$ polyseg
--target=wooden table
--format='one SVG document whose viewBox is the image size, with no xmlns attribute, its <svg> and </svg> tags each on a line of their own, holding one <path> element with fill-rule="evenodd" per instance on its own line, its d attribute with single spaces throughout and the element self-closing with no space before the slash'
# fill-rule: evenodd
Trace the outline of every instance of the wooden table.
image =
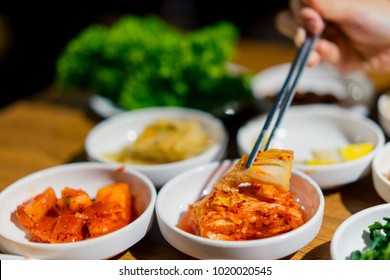
<svg viewBox="0 0 390 280">
<path fill-rule="evenodd" d="M 48 87 L 35 95 L 31 98 L 18 101 L 0 110 L 0 191 L 14 181 L 30 173 L 49 167 L 69 162 L 80 161 L 86 161 L 84 149 L 84 140 L 90 129 L 101 119 L 90 110 L 87 96 L 79 93 L 65 96 L 61 96 L 53 87 Z M 294 254 L 290 255 L 285 259 L 330 259 L 330 242 L 333 234 L 338 225 L 356 211 L 385 202 L 375 193 L 370 173 L 368 175 L 355 183 L 332 190 L 324 191 L 325 199 L 325 213 L 322 227 L 317 237 L 308 245 Z M 294 47 L 272 43 L 256 41 L 242 41 L 239 45 L 236 62 L 254 71 L 258 71 L 277 64 L 291 61 L 296 51 Z M 115 257 L 115 259 L 193 259 L 169 245 L 162 236 L 155 221 L 151 230 L 140 242 L 125 252 Z M 378 93 L 390 88 L 390 75 L 371 75 Z M 234 134 L 231 138 L 230 149 L 235 149 Z M 235 156 L 233 151 L 229 156 Z"/>
</svg>

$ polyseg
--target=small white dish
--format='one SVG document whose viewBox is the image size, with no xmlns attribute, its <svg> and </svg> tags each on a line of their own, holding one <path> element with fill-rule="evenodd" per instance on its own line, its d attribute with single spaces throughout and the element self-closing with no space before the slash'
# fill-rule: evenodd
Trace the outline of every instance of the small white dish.
<svg viewBox="0 0 390 280">
<path fill-rule="evenodd" d="M 106 154 L 115 153 L 127 145 L 131 144 L 128 134 L 139 135 L 147 125 L 159 118 L 178 119 L 190 119 L 199 121 L 201 125 L 209 135 L 212 140 L 212 145 L 202 153 L 193 157 L 180 161 L 162 164 L 134 164 L 126 163 L 125 165 L 135 169 L 143 173 L 150 178 L 156 187 L 160 187 L 173 177 L 178 174 L 192 168 L 211 161 L 222 159 L 225 155 L 228 142 L 228 134 L 224 125 L 219 119 L 208 113 L 194 109 L 174 107 L 155 107 L 131 111 L 116 115 L 109 118 L 96 125 L 89 133 L 86 139 L 85 144 L 86 151 L 90 160 L 95 161 L 114 163 L 114 161 L 110 160 L 105 157 Z"/>
<path fill-rule="evenodd" d="M 374 98 L 375 89 L 373 83 L 365 73 L 360 71 L 346 74 L 340 73 L 336 68 L 326 63 L 322 63 L 317 66 L 312 68 L 305 68 L 299 81 L 298 82 L 296 91 L 303 95 L 310 93 L 316 94 L 318 99 L 317 103 L 319 103 L 321 98 L 329 99 L 330 97 L 334 97 L 334 105 L 348 108 L 361 114 L 368 115 Z M 265 69 L 255 75 L 252 81 L 252 88 L 255 99 L 263 99 L 273 97 L 278 93 L 287 75 L 290 68 L 291 63 L 285 63 Z M 330 102 L 322 99 L 321 103 Z M 311 102 L 312 98 L 306 102 Z M 304 99 L 305 95 L 300 98 Z"/>
<path fill-rule="evenodd" d="M 199 259 L 279 259 L 287 256 L 301 249 L 313 240 L 316 236 L 321 228 L 324 211 L 324 198 L 321 190 L 316 182 L 306 175 L 299 171 L 294 170 L 290 181 L 290 190 L 297 193 L 295 198 L 300 204 L 308 219 L 306 223 L 300 227 L 289 232 L 277 236 L 255 240 L 241 241 L 229 241 L 213 240 L 191 234 L 182 230 L 177 227 L 180 217 L 188 208 L 188 206 L 196 201 L 202 189 L 218 166 L 220 162 L 212 162 L 198 167 L 181 174 L 172 179 L 163 186 L 159 192 L 156 203 L 156 214 L 159 227 L 164 238 L 174 247 L 184 253 Z"/>
<path fill-rule="evenodd" d="M 290 107 L 286 113 L 283 119 L 272 146 L 276 148 L 293 150 L 295 154 L 295 162 L 303 162 L 311 158 L 311 154 L 313 150 L 330 149 L 336 149 L 352 143 L 371 142 L 374 146 L 373 150 L 367 154 L 354 160 L 335 164 L 323 165 L 312 165 L 298 164 L 294 163 L 295 167 L 312 177 L 319 184 L 322 189 L 329 189 L 353 182 L 364 176 L 369 171 L 371 162 L 374 157 L 383 145 L 385 140 L 383 132 L 379 126 L 373 121 L 362 115 L 329 105 L 304 105 Z M 251 150 L 262 128 L 267 116 L 261 115 L 249 121 L 238 130 L 237 137 L 238 148 L 241 155 L 250 153 Z"/>
<path fill-rule="evenodd" d="M 31 174 L 13 183 L 0 193 L 0 203 L 1 207 L 0 218 L 0 250 L 6 254 L 18 255 L 24 258 L 49 259 L 108 259 L 126 250 L 143 238 L 149 230 L 152 224 L 156 197 L 156 189 L 150 180 L 140 172 L 126 168 L 118 170 L 117 166 L 102 163 L 82 162 L 61 165 L 42 170 Z M 95 197 L 97 190 L 116 181 L 123 181 L 129 184 L 134 202 L 134 206 L 138 216 L 134 221 L 124 227 L 103 236 L 76 242 L 55 244 L 30 242 L 20 223 L 10 218 L 16 210 L 17 206 L 41 193 L 50 186 L 55 190 L 57 198 L 65 187 L 70 187 L 86 191 L 91 198 Z"/>
<path fill-rule="evenodd" d="M 352 252 L 358 250 L 360 251 L 367 247 L 369 239 L 367 235 L 369 231 L 368 226 L 377 221 L 382 223 L 384 222 L 383 217 L 390 217 L 390 204 L 386 203 L 368 208 L 354 214 L 344 221 L 336 230 L 332 238 L 330 247 L 331 257 L 334 260 L 346 260 Z"/>
<path fill-rule="evenodd" d="M 372 176 L 375 190 L 382 199 L 387 202 L 390 202 L 390 146 L 390 142 L 387 142 L 382 149 L 380 149 L 374 158 L 372 165 Z"/>
<path fill-rule="evenodd" d="M 385 93 L 379 96 L 377 103 L 377 108 L 378 120 L 382 128 L 387 136 L 390 136 L 390 98 L 389 93 Z"/>
</svg>

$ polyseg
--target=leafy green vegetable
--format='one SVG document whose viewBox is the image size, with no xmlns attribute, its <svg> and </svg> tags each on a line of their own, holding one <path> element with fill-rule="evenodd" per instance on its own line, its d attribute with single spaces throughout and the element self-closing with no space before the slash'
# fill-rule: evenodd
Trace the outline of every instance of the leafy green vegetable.
<svg viewBox="0 0 390 280">
<path fill-rule="evenodd" d="M 250 74 L 240 75 L 233 75 L 227 71 L 226 64 L 235 55 L 235 44 L 239 36 L 237 28 L 231 23 L 225 21 L 217 23 L 189 33 L 183 33 L 154 16 L 140 17 L 128 15 L 119 20 L 109 27 L 98 25 L 91 25 L 82 31 L 68 43 L 64 51 L 59 57 L 57 63 L 57 84 L 64 90 L 75 88 L 87 89 L 107 98 L 117 105 L 126 109 L 134 109 L 155 106 L 176 106 L 191 107 L 210 111 L 228 102 L 239 102 L 249 100 L 251 96 L 249 84 Z"/>
<path fill-rule="evenodd" d="M 367 248 L 361 251 L 357 250 L 352 252 L 348 259 L 351 260 L 390 260 L 390 218 L 382 218 L 386 221 L 385 225 L 379 222 L 374 222 L 372 225 L 368 226 L 369 230 L 369 235 L 371 242 Z"/>
</svg>

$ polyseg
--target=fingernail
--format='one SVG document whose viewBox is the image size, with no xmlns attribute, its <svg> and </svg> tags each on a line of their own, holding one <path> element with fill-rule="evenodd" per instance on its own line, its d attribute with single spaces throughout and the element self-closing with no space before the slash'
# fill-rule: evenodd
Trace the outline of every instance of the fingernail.
<svg viewBox="0 0 390 280">
<path fill-rule="evenodd" d="M 295 45 L 300 46 L 302 44 L 306 37 L 306 32 L 304 28 L 302 27 L 298 27 L 296 33 L 294 37 L 294 41 Z"/>
<path fill-rule="evenodd" d="M 305 26 L 307 30 L 311 33 L 315 34 L 319 32 L 319 30 L 318 25 L 315 20 L 311 19 L 306 19 L 304 23 Z"/>
</svg>

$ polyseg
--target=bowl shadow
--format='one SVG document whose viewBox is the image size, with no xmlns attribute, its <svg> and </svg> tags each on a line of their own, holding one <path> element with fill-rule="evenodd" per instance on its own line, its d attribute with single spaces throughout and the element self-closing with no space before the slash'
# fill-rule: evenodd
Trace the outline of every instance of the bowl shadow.
<svg viewBox="0 0 390 280">
<path fill-rule="evenodd" d="M 314 248 L 304 255 L 301 259 L 302 260 L 329 260 L 331 259 L 330 254 L 330 241 L 328 241 Z"/>
<path fill-rule="evenodd" d="M 149 231 L 143 239 L 131 247 L 129 250 L 136 259 L 149 260 L 194 260 L 196 259 L 181 252 L 168 243 L 163 237 L 158 225 L 157 219 L 154 214 L 153 223 Z"/>
<path fill-rule="evenodd" d="M 340 199 L 343 204 L 352 215 L 360 211 L 373 206 L 385 203 L 385 202 L 377 193 L 374 187 L 372 179 L 372 174 L 370 171 L 367 175 L 357 181 L 340 187 L 334 190 L 324 191 L 325 196 L 332 193 L 337 192 L 340 194 Z"/>
</svg>

